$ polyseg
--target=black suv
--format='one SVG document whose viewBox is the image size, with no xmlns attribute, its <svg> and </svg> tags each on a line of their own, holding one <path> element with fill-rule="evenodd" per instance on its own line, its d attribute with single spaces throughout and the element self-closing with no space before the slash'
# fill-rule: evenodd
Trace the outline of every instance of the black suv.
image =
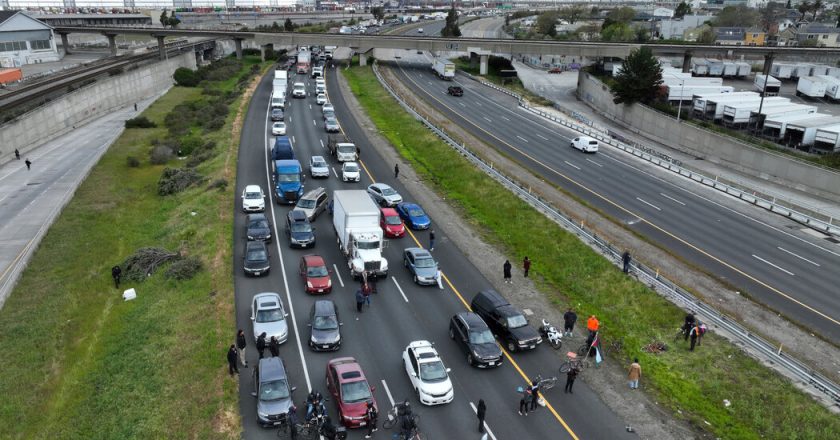
<svg viewBox="0 0 840 440">
<path fill-rule="evenodd" d="M 447 94 L 454 96 L 459 97 L 463 96 L 464 91 L 463 90 L 460 86 L 449 86 L 447 90 Z"/>
<path fill-rule="evenodd" d="M 297 210 L 293 210 L 288 213 L 286 221 L 287 222 L 285 230 L 290 240 L 290 247 L 295 248 L 303 248 L 314 247 L 315 243 L 315 229 L 308 220 L 306 215 L 303 211 Z"/>
<path fill-rule="evenodd" d="M 489 328 L 479 315 L 469 312 L 463 312 L 455 315 L 451 318 L 449 328 L 449 335 L 467 354 L 467 362 L 471 365 L 481 368 L 496 367 L 502 364 L 502 352 Z"/>
<path fill-rule="evenodd" d="M 471 302 L 472 309 L 485 321 L 496 336 L 504 342 L 509 351 L 533 349 L 543 341 L 537 331 L 529 325 L 523 313 L 513 306 L 495 290 L 489 289 L 478 292 Z"/>
</svg>

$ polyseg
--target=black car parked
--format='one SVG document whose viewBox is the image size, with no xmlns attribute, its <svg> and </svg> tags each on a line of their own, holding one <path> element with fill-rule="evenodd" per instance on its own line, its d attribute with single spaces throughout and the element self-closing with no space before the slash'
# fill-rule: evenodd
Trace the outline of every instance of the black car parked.
<svg viewBox="0 0 840 440">
<path fill-rule="evenodd" d="M 480 368 L 497 367 L 503 363 L 502 351 L 489 328 L 478 314 L 470 312 L 461 312 L 451 317 L 449 328 L 449 335 L 467 354 L 467 362 L 471 365 Z"/>
<path fill-rule="evenodd" d="M 310 337 L 309 346 L 315 351 L 334 351 L 339 349 L 341 344 L 341 339 L 340 326 L 344 324 L 340 322 L 336 306 L 332 300 L 318 300 L 313 305 L 310 312 Z"/>
<path fill-rule="evenodd" d="M 259 276 L 267 274 L 270 269 L 270 253 L 265 241 L 248 241 L 245 250 L 243 257 L 244 261 L 244 271 L 246 275 Z"/>
<path fill-rule="evenodd" d="M 489 289 L 478 292 L 471 302 L 472 308 L 488 325 L 493 332 L 505 345 L 511 351 L 533 349 L 543 341 L 537 331 L 529 325 L 523 313 L 513 306 L 495 290 Z"/>
<path fill-rule="evenodd" d="M 246 234 L 248 241 L 265 241 L 270 242 L 272 238 L 271 229 L 271 225 L 264 213 L 256 213 L 254 214 L 249 214 L 247 218 Z"/>
<path fill-rule="evenodd" d="M 454 96 L 459 97 L 463 96 L 464 91 L 463 90 L 460 86 L 449 86 L 447 90 L 447 94 Z"/>
</svg>

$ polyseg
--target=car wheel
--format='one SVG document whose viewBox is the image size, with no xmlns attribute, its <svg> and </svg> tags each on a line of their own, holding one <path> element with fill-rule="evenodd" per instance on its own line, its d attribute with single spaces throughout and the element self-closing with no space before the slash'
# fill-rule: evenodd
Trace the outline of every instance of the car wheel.
<svg viewBox="0 0 840 440">
<path fill-rule="evenodd" d="M 414 275 L 414 276 L 413 280 L 415 284 L 418 284 L 418 279 L 417 275 Z"/>
<path fill-rule="evenodd" d="M 422 403 L 422 400 L 421 402 L 420 397 L 419 388 L 415 388 L 415 396 L 416 396 L 418 401 Z"/>
<path fill-rule="evenodd" d="M 476 363 L 475 362 L 473 358 L 472 354 L 468 353 L 467 356 L 467 363 L 471 366 L 472 366 Z"/>
<path fill-rule="evenodd" d="M 508 341 L 507 343 L 507 347 L 510 352 L 512 352 L 516 351 L 516 344 L 512 341 Z"/>
<path fill-rule="evenodd" d="M 449 329 L 449 337 L 454 340 L 455 338 L 454 330 L 451 326 Z"/>
<path fill-rule="evenodd" d="M 403 260 L 404 264 L 404 267 L 408 268 L 408 263 L 406 259 Z"/>
</svg>

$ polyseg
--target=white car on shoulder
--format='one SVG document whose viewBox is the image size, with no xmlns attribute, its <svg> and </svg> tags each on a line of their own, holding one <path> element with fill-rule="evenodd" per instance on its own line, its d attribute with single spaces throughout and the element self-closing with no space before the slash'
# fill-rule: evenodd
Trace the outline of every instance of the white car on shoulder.
<svg viewBox="0 0 840 440">
<path fill-rule="evenodd" d="M 404 351 L 402 356 L 407 374 L 411 383 L 420 402 L 425 405 L 439 405 L 451 402 L 454 398 L 454 390 L 448 374 L 450 369 L 446 368 L 431 342 L 423 340 L 410 342 Z"/>
<path fill-rule="evenodd" d="M 599 143 L 596 139 L 586 136 L 580 136 L 572 140 L 570 146 L 584 152 L 594 153 L 598 151 Z"/>
<path fill-rule="evenodd" d="M 347 182 L 360 182 L 360 168 L 358 163 L 354 162 L 344 162 L 342 166 L 342 181 Z"/>
<path fill-rule="evenodd" d="M 326 95 L 324 94 L 318 94 L 316 97 L 316 101 L 317 105 L 324 105 L 326 102 Z"/>
<path fill-rule="evenodd" d="M 259 185 L 247 185 L 243 191 L 242 196 L 242 208 L 244 212 L 263 212 L 265 209 L 265 195 Z"/>
<path fill-rule="evenodd" d="M 277 136 L 285 136 L 286 134 L 286 124 L 283 122 L 276 122 L 272 124 L 272 135 Z"/>
</svg>

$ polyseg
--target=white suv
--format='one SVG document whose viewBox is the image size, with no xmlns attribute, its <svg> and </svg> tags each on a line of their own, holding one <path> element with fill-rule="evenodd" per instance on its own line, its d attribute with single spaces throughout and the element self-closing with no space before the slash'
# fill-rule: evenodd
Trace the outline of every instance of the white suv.
<svg viewBox="0 0 840 440">
<path fill-rule="evenodd" d="M 305 85 L 304 83 L 295 83 L 293 87 L 293 90 L 292 94 L 294 98 L 305 98 L 306 96 Z"/>
<path fill-rule="evenodd" d="M 454 399 L 454 390 L 448 374 L 450 369 L 445 367 L 437 352 L 429 341 L 421 340 L 411 342 L 404 351 L 403 358 L 405 368 L 410 381 L 421 403 L 427 405 L 437 405 L 449 403 Z"/>
<path fill-rule="evenodd" d="M 242 208 L 244 212 L 263 212 L 265 209 L 265 196 L 261 189 L 261 187 L 257 185 L 247 185 L 243 191 L 242 196 Z"/>
</svg>

